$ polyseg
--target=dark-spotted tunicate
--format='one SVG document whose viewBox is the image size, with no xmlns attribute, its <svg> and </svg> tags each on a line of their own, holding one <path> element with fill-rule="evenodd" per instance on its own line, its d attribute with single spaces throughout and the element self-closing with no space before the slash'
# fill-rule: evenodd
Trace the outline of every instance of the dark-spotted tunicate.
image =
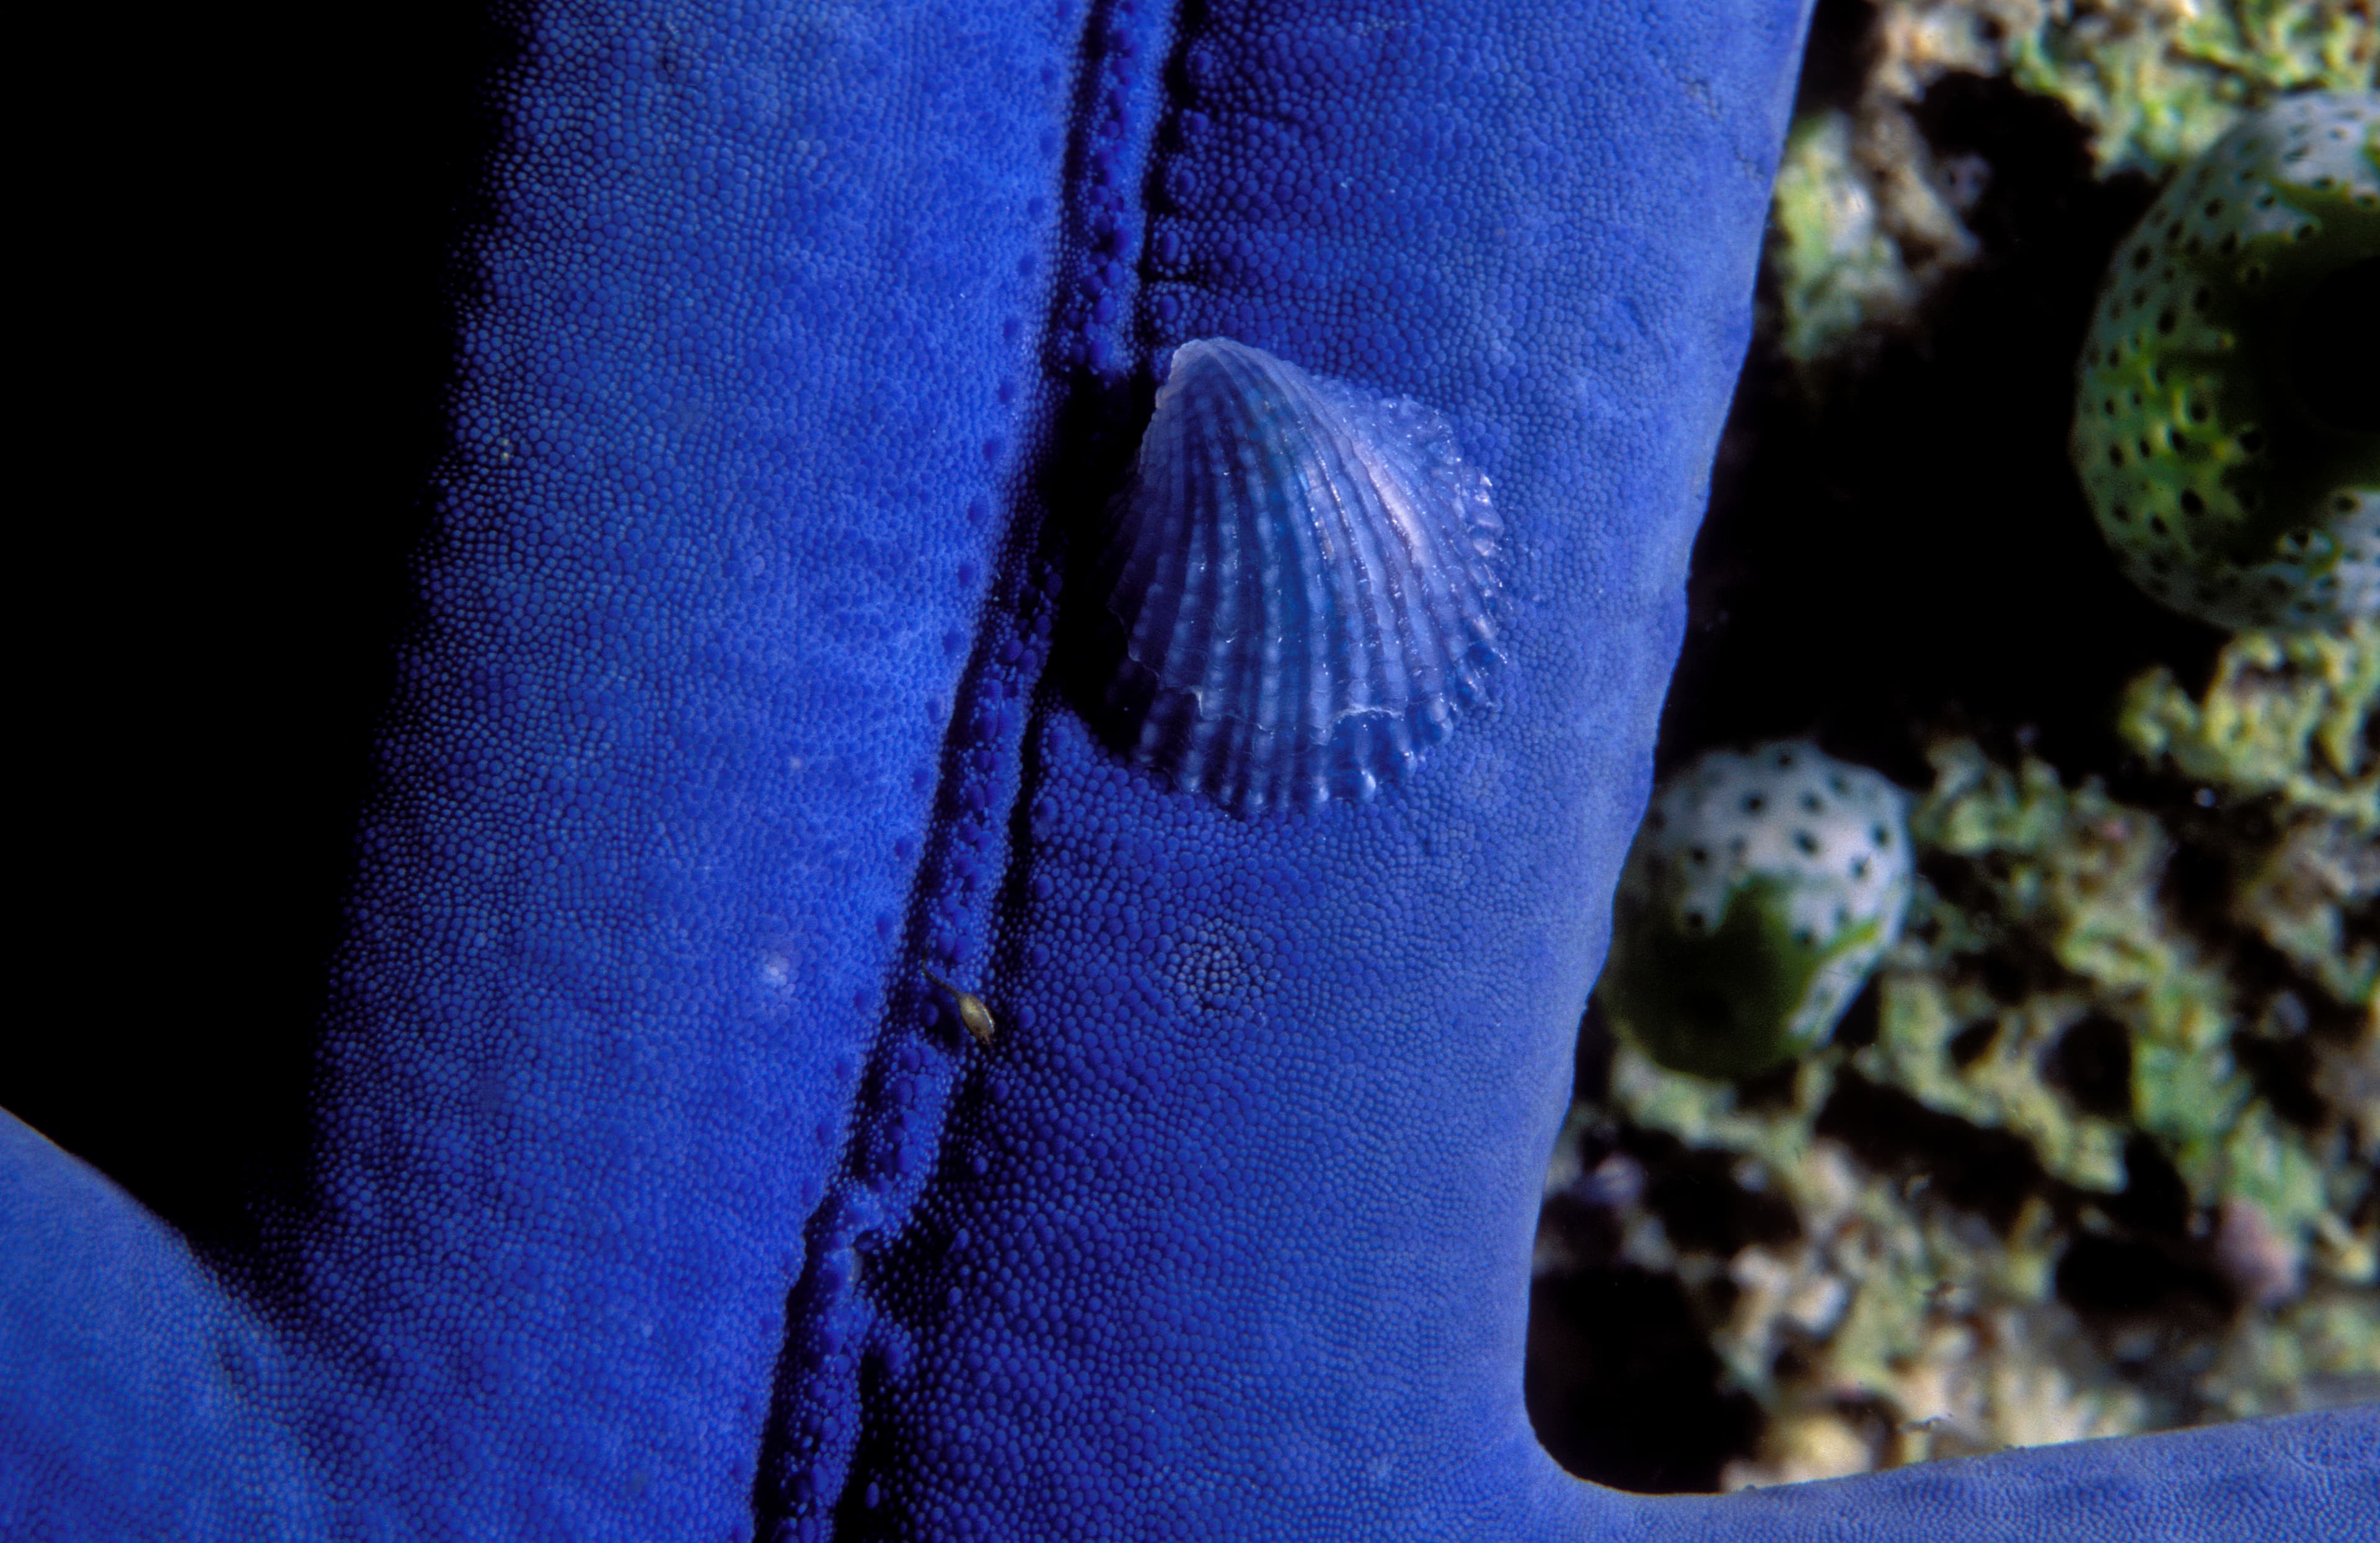
<svg viewBox="0 0 2380 1543">
<path fill-rule="evenodd" d="M 1834 759 L 1804 742 L 1706 753 L 1661 787 L 1632 848 L 1616 894 L 1613 945 L 1597 996 L 1614 1028 L 1670 1069 L 1718 1078 L 1755 1075 L 1822 1045 L 1881 954 L 1897 939 L 1911 893 L 1912 872 L 1904 795 L 1878 773 Z"/>
<path fill-rule="evenodd" d="M 2245 119 L 2175 177 L 2116 254 L 2082 358 L 2071 450 L 2102 530 L 2130 578 L 2168 607 L 2225 627 L 2332 626 L 2380 611 L 2380 358 L 2373 321 L 2380 312 L 2380 95 L 2295 97 Z"/>
</svg>

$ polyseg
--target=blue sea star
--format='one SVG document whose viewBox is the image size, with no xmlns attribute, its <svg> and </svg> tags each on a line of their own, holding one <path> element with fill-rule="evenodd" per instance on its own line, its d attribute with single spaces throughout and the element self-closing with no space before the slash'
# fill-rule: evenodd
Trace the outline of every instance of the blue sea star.
<svg viewBox="0 0 2380 1543">
<path fill-rule="evenodd" d="M 529 11 L 474 236 L 438 524 L 383 739 L 320 1053 L 312 1181 L 237 1269 L 219 1270 L 107 1182 L 11 1120 L 0 1125 L 0 1530 L 35 1537 L 2348 1537 L 2380 1521 L 2380 1423 L 2372 1410 L 2009 1456 L 1727 1500 L 1641 1500 L 1571 1481 L 1536 1449 L 1520 1405 L 1526 1268 L 1538 1188 L 1682 621 L 1683 567 L 1748 320 L 1752 273 L 1803 19 L 1791 5 L 1209 4 L 845 8 L 633 1 Z M 1514 596 L 1502 699 L 1376 804 L 1246 820 L 1127 769 L 1069 681 L 1066 573 L 1137 426 L 1156 350 L 1214 334 L 1443 409 L 1498 485 Z M 978 1045 L 926 966 L 986 1002 L 999 1028 Z"/>
</svg>

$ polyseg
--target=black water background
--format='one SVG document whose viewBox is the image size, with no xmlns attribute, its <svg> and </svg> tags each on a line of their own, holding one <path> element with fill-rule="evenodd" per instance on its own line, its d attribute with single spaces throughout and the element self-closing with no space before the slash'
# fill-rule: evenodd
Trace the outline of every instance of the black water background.
<svg viewBox="0 0 2380 1543">
<path fill-rule="evenodd" d="M 403 619 L 451 349 L 447 264 L 492 127 L 483 86 L 514 50 L 507 30 L 477 0 L 433 0 L 395 8 L 261 7 L 62 14 L 19 38 L 20 87 L 35 137 L 20 149 L 18 435 L 21 698 L 17 960 L 30 981 L 0 1042 L 0 1104 L 104 1172 L 207 1248 L 238 1246 L 251 1230 L 244 1197 L 285 1181 L 302 1158 L 313 1030 L 395 638 Z"/>
</svg>

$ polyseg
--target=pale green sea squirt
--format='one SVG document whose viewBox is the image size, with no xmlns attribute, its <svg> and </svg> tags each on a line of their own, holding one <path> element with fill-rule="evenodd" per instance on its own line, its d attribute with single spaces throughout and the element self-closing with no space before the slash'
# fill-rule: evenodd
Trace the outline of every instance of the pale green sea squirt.
<svg viewBox="0 0 2380 1543">
<path fill-rule="evenodd" d="M 1878 773 L 1834 759 L 1805 742 L 1779 742 L 1743 752 L 1712 750 L 1694 761 L 1658 792 L 1628 858 L 1616 897 L 1612 951 L 1597 995 L 1613 1027 L 1667 1068 L 1718 1079 L 1756 1075 L 1823 1044 L 1880 956 L 1898 937 L 1912 885 L 1905 796 Z"/>
</svg>

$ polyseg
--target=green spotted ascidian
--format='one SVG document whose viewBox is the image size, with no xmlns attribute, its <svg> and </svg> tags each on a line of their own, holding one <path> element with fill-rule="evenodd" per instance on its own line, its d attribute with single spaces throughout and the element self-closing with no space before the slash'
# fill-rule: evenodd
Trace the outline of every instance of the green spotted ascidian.
<svg viewBox="0 0 2380 1543">
<path fill-rule="evenodd" d="M 2117 253 L 2082 351 L 2070 448 L 2100 528 L 2130 579 L 2169 608 L 2224 627 L 2330 627 L 2380 612 L 2380 392 L 2373 386 L 2372 319 L 2380 285 L 2380 95 L 2324 93 L 2291 98 L 2244 120 L 2176 176 Z"/>
<path fill-rule="evenodd" d="M 1779 742 L 1743 752 L 1716 750 L 1700 757 L 1658 793 L 1623 869 L 1616 901 L 1613 943 L 1599 998 L 1613 1027 L 1664 1066 L 1713 1078 L 1755 1075 L 1823 1044 L 1876 962 L 1898 937 L 1912 888 L 1904 795 L 1878 773 L 1834 759 L 1805 742 Z"/>
</svg>

